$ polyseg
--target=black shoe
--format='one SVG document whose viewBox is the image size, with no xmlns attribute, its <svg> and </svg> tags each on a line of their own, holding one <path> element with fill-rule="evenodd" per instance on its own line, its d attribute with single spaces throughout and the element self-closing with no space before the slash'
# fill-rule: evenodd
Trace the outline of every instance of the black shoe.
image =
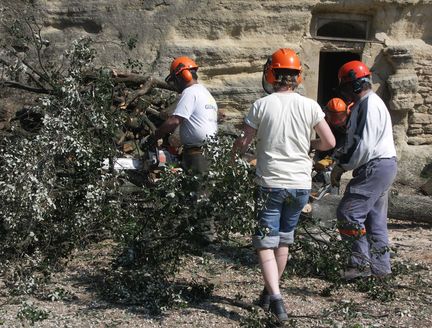
<svg viewBox="0 0 432 328">
<path fill-rule="evenodd" d="M 284 303 L 282 299 L 278 299 L 276 300 L 270 300 L 269 308 L 271 313 L 272 313 L 276 316 L 279 321 L 287 321 L 288 319 L 288 317 L 286 309 Z"/>
<path fill-rule="evenodd" d="M 265 286 L 261 293 L 258 300 L 256 301 L 256 305 L 260 306 L 264 311 L 268 311 L 269 310 L 270 302 L 270 296 L 267 292 Z"/>
</svg>

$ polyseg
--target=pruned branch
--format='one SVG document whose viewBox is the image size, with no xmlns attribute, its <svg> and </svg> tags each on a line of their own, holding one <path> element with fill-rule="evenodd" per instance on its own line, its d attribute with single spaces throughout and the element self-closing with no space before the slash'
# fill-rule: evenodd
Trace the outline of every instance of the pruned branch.
<svg viewBox="0 0 432 328">
<path fill-rule="evenodd" d="M 148 93 L 153 88 L 159 88 L 168 90 L 175 91 L 173 87 L 161 80 L 155 78 L 149 75 L 144 75 L 140 74 L 119 72 L 111 68 L 111 78 L 115 84 L 119 84 L 123 83 L 127 87 L 132 87 L 141 88 L 140 92 L 143 92 L 142 96 L 143 95 Z M 84 74 L 85 79 L 88 81 L 94 80 L 99 77 L 99 73 L 96 71 L 89 71 Z"/>
<path fill-rule="evenodd" d="M 145 113 L 144 115 L 143 113 L 142 118 L 145 124 L 149 127 L 153 134 L 155 132 L 157 128 L 156 128 L 155 124 L 151 121 L 150 120 Z"/>
<path fill-rule="evenodd" d="M 33 75 L 27 72 L 26 71 L 26 75 L 40 88 L 43 89 L 44 87 Z"/>
<path fill-rule="evenodd" d="M 12 81 L 0 81 L 0 84 L 7 87 L 24 90 L 35 93 L 42 94 L 52 94 L 55 92 L 54 91 L 49 89 L 43 88 L 37 88 L 26 85 L 18 82 Z"/>
</svg>

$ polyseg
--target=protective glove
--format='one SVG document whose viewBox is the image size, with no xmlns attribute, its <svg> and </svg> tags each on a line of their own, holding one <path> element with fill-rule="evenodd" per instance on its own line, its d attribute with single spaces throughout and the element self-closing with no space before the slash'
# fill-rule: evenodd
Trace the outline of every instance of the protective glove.
<svg viewBox="0 0 432 328">
<path fill-rule="evenodd" d="M 322 159 L 316 162 L 314 167 L 317 172 L 323 171 L 327 169 L 327 168 L 333 164 L 333 159 L 329 156 L 327 156 Z"/>
<path fill-rule="evenodd" d="M 159 147 L 162 143 L 162 139 L 157 140 L 152 133 L 146 137 L 142 139 L 141 144 L 140 142 L 141 147 L 140 147 L 142 150 L 150 148 Z"/>
<path fill-rule="evenodd" d="M 340 182 L 342 174 L 346 172 L 340 165 L 335 165 L 332 169 L 330 179 L 331 185 L 334 187 L 340 187 Z"/>
</svg>

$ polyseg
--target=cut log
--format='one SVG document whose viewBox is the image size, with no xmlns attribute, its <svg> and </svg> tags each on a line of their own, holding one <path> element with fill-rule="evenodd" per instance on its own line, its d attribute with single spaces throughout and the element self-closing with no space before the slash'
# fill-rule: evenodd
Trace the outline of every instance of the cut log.
<svg viewBox="0 0 432 328">
<path fill-rule="evenodd" d="M 414 221 L 421 222 L 432 223 L 432 198 L 427 196 L 415 195 L 407 195 L 401 194 L 399 195 L 391 195 L 389 198 L 389 207 L 388 216 L 389 218 Z"/>
<path fill-rule="evenodd" d="M 399 194 L 400 195 L 390 195 L 389 198 L 388 217 L 392 219 L 407 220 L 415 222 L 419 222 L 432 223 L 432 198 L 427 196 Z M 336 209 L 343 195 L 327 195 L 320 200 L 312 203 L 312 211 L 310 215 L 313 219 L 318 219 L 325 225 L 329 225 L 335 222 L 336 218 Z"/>
</svg>

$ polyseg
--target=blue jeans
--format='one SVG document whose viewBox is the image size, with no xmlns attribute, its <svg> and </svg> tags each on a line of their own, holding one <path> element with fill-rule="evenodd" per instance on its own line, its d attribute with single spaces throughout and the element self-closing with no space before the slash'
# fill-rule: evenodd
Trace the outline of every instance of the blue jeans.
<svg viewBox="0 0 432 328">
<path fill-rule="evenodd" d="M 256 197 L 256 211 L 258 223 L 257 231 L 252 239 L 253 246 L 258 249 L 267 248 L 278 248 L 280 244 L 287 245 L 294 243 L 294 233 L 301 211 L 308 201 L 310 192 L 310 189 L 294 189 L 276 188 L 258 187 Z"/>
</svg>

